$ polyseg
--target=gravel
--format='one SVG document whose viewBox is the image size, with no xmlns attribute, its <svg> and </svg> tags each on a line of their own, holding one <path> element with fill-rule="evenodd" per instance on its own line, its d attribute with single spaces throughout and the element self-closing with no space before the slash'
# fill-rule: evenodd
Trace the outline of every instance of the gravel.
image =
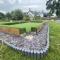
<svg viewBox="0 0 60 60">
<path fill-rule="evenodd" d="M 8 43 L 20 48 L 24 48 L 31 49 L 32 51 L 32 49 L 36 50 L 40 50 L 44 48 L 45 48 L 45 47 L 47 43 L 47 33 L 48 25 L 46 24 L 40 32 L 39 31 L 37 35 L 36 36 L 35 32 L 27 33 L 29 34 L 24 34 L 20 36 L 16 36 L 10 35 L 0 32 L 0 39 L 3 40 L 7 41 Z M 31 41 L 29 38 L 31 35 L 33 38 L 31 38 Z M 27 35 L 28 39 L 26 37 Z M 29 36 L 29 37 L 28 37 L 28 36 Z"/>
</svg>

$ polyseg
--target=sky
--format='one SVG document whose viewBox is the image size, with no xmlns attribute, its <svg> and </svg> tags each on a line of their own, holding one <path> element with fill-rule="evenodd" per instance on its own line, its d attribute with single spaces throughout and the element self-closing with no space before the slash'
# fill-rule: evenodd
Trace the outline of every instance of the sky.
<svg viewBox="0 0 60 60">
<path fill-rule="evenodd" d="M 28 11 L 29 7 L 31 10 L 40 11 L 46 11 L 46 4 L 47 0 L 0 0 L 0 12 L 5 12 L 3 13 L 11 11 L 15 9 L 21 9 L 23 11 Z"/>
</svg>

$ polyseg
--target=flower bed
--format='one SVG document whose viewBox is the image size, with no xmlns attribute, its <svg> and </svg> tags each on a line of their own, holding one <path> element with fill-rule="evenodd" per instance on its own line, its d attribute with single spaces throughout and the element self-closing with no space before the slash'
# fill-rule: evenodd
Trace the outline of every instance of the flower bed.
<svg viewBox="0 0 60 60">
<path fill-rule="evenodd" d="M 19 50 L 23 52 L 25 52 L 23 53 L 28 55 L 29 54 L 35 54 L 36 56 L 36 54 L 40 55 L 41 54 L 42 55 L 47 53 L 49 46 L 49 30 L 48 25 L 44 25 L 43 29 L 41 30 L 43 31 L 38 32 L 38 35 L 34 34 L 34 32 L 32 32 L 28 34 L 26 34 L 22 36 L 13 36 L 9 35 L 6 39 L 5 41 L 4 39 L 4 43 L 13 48 L 17 50 Z M 6 36 L 6 35 L 5 34 L 5 36 Z M 28 38 L 27 39 L 27 37 L 28 37 Z"/>
</svg>

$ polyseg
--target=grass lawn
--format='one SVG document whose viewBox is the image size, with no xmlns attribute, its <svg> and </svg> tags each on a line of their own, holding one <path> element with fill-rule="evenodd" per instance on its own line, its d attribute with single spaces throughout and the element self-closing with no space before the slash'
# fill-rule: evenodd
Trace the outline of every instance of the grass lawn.
<svg viewBox="0 0 60 60">
<path fill-rule="evenodd" d="M 20 24 L 10 25 L 10 27 L 19 28 L 26 28 L 27 33 L 28 32 L 31 31 L 31 27 L 36 27 L 36 28 L 42 24 L 40 23 L 24 23 Z"/>
<path fill-rule="evenodd" d="M 5 22 L 0 22 L 0 25 L 7 23 L 10 23 L 8 22 L 3 21 Z"/>
<path fill-rule="evenodd" d="M 23 23 L 11 25 L 1 25 L 5 23 L 4 22 L 2 22 L 1 24 L 0 22 L 0 26 L 4 27 L 8 27 L 19 28 L 26 28 L 27 33 L 28 32 L 31 31 L 31 27 L 35 27 L 35 28 L 39 27 L 42 23 L 36 23 L 32 22 L 34 23 L 31 22 L 27 23 Z M 10 23 L 8 22 L 7 22 L 6 23 Z"/>
<path fill-rule="evenodd" d="M 50 25 L 50 47 L 48 53 L 49 54 L 41 59 L 42 60 L 60 60 L 60 24 L 59 24 L 55 22 L 51 22 L 49 23 Z M 26 58 L 29 58 L 27 60 L 32 60 L 34 59 L 27 56 L 24 56 L 22 53 L 11 48 L 6 46 L 7 45 L 2 45 L 2 48 L 1 48 L 0 49 L 0 60 L 26 60 Z M 0 44 L 0 48 L 1 46 Z"/>
</svg>

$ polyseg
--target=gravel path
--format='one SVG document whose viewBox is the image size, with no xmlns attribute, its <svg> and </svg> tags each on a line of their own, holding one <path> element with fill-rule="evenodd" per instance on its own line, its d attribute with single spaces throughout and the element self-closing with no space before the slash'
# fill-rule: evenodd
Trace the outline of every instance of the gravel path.
<svg viewBox="0 0 60 60">
<path fill-rule="evenodd" d="M 45 48 L 47 41 L 47 35 L 48 25 L 46 24 L 43 28 L 38 34 L 39 35 L 33 34 L 33 32 L 29 34 L 26 34 L 22 36 L 14 36 L 6 34 L 0 32 L 0 40 L 5 40 L 9 43 L 15 46 L 20 48 L 24 48 L 31 49 L 40 50 L 44 48 Z M 29 38 L 26 38 L 27 37 Z"/>
</svg>

